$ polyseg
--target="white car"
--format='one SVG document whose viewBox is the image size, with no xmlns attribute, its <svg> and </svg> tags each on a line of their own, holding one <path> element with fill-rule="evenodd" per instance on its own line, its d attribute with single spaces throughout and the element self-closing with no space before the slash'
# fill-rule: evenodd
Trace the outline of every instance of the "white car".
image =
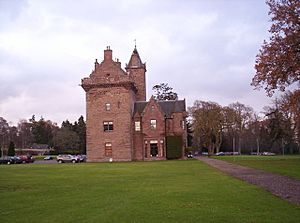
<svg viewBox="0 0 300 223">
<path fill-rule="evenodd" d="M 263 152 L 262 155 L 265 156 L 275 156 L 275 153 L 267 152 Z"/>
<path fill-rule="evenodd" d="M 57 162 L 59 163 L 63 163 L 70 162 L 75 163 L 79 162 L 79 160 L 77 156 L 66 154 L 68 155 L 58 155 L 57 158 Z"/>
</svg>

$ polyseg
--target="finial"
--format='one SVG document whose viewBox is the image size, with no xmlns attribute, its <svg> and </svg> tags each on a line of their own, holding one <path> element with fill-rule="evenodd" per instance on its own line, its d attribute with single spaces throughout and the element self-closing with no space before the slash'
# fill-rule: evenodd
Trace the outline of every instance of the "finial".
<svg viewBox="0 0 300 223">
<path fill-rule="evenodd" d="M 134 39 L 135 45 L 135 50 L 136 48 L 136 39 Z"/>
</svg>

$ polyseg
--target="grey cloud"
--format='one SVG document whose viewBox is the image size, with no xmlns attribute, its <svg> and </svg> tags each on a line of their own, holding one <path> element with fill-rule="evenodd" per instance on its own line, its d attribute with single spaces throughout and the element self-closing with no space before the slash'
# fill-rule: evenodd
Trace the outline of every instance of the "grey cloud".
<svg viewBox="0 0 300 223">
<path fill-rule="evenodd" d="M 227 1 L 218 0 L 214 1 L 125 1 L 38 1 L 19 1 L 15 9 L 11 3 L 5 6 L 10 12 L 5 14 L 5 20 L 0 21 L 0 40 L 6 44 L 0 43 L 0 71 L 6 71 L 0 74 L 0 111 L 9 120 L 30 117 L 31 113 L 43 116 L 59 123 L 66 118 L 72 119 L 84 113 L 84 91 L 78 86 L 81 78 L 88 76 L 93 68 L 94 58 L 102 59 L 105 46 L 111 44 L 114 51 L 114 56 L 120 59 L 123 67 L 128 61 L 134 45 L 133 39 L 137 38 L 138 49 L 143 61 L 147 63 L 147 87 L 148 97 L 152 93 L 151 89 L 154 84 L 167 82 L 179 93 L 180 97 L 186 97 L 190 106 L 195 99 L 210 100 L 216 100 L 221 104 L 227 104 L 240 99 L 246 104 L 248 100 L 258 110 L 261 106 L 252 99 L 257 97 L 250 85 L 255 56 L 266 34 L 268 23 L 267 10 L 264 2 L 256 1 L 239 1 L 235 0 Z M 24 105 L 24 111 L 13 111 L 18 104 Z M 264 103 L 268 100 L 261 96 L 260 103 Z"/>
</svg>

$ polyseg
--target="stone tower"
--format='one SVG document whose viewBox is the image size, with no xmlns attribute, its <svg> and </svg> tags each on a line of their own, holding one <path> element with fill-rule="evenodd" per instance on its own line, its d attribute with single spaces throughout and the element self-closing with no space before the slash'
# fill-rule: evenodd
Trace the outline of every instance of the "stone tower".
<svg viewBox="0 0 300 223">
<path fill-rule="evenodd" d="M 145 76 L 146 68 L 146 64 L 142 62 L 138 52 L 135 45 L 135 47 L 132 54 L 128 64 L 127 63 L 125 68 L 126 70 L 133 79 L 135 83 L 135 85 L 137 89 L 136 97 L 136 101 L 146 101 L 146 83 Z"/>
<path fill-rule="evenodd" d="M 146 85 L 145 81 L 146 65 L 142 61 L 135 46 L 129 61 L 124 70 L 121 68 L 121 64 L 118 59 L 113 60 L 112 50 L 108 46 L 104 51 L 104 59 L 100 64 L 96 58 L 94 69 L 88 78 L 82 78 L 82 86 L 86 93 L 86 124 L 87 158 L 89 162 L 108 161 L 121 161 L 144 160 L 161 160 L 179 158 L 183 157 L 186 145 L 186 120 L 187 115 L 186 111 L 185 100 L 163 101 L 158 101 L 153 98 L 146 102 Z M 176 142 L 176 145 L 172 143 L 167 142 Z"/>
<path fill-rule="evenodd" d="M 112 56 L 112 50 L 108 46 L 104 52 L 104 60 L 99 64 L 96 58 L 94 69 L 88 78 L 82 79 L 82 86 L 86 93 L 87 148 L 87 153 L 88 161 L 107 161 L 111 159 L 118 161 L 128 161 L 132 160 L 132 115 L 136 98 L 145 100 L 145 65 L 141 63 L 136 49 L 135 49 L 128 66 L 128 72 L 125 72 L 121 67 L 119 60 L 113 61 Z M 136 95 L 141 87 L 140 95 Z"/>
</svg>

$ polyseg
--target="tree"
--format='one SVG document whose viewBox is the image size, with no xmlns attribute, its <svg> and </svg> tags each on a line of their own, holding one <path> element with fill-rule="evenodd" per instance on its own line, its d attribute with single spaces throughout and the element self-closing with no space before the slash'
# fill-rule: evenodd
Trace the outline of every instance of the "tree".
<svg viewBox="0 0 300 223">
<path fill-rule="evenodd" d="M 83 116 L 80 116 L 77 123 L 76 121 L 74 124 L 74 131 L 78 134 L 79 138 L 79 150 L 81 154 L 86 154 L 86 124 L 84 120 Z"/>
<path fill-rule="evenodd" d="M 166 83 L 162 83 L 158 85 L 155 85 L 152 89 L 154 92 L 155 93 L 154 98 L 157 100 L 165 100 L 163 101 L 170 100 L 177 100 L 178 98 L 178 97 L 177 93 L 173 92 L 173 88 L 168 86 L 168 84 Z"/>
<path fill-rule="evenodd" d="M 251 84 L 257 88 L 265 86 L 265 90 L 268 95 L 272 96 L 275 90 L 285 91 L 286 88 L 294 83 L 300 86 L 300 0 L 267 0 L 267 3 L 270 9 L 269 14 L 273 23 L 269 31 L 271 35 L 269 42 L 265 41 L 264 42 L 256 58 L 256 62 L 255 66 L 256 72 Z"/>
<path fill-rule="evenodd" d="M 229 107 L 233 112 L 233 120 L 229 120 L 234 122 L 232 127 L 236 137 L 233 138 L 235 139 L 237 136 L 238 140 L 238 151 L 241 155 L 242 141 L 243 135 L 245 131 L 246 128 L 252 120 L 253 114 L 254 113 L 253 108 L 250 107 L 245 105 L 238 102 L 237 102 L 229 105 Z M 234 139 L 234 143 L 235 145 L 235 141 Z M 236 146 L 234 145 L 233 145 L 234 147 Z M 227 116 L 229 115 L 228 113 Z"/>
<path fill-rule="evenodd" d="M 291 94 L 287 93 L 273 101 L 273 105 L 264 108 L 265 110 L 266 120 L 265 118 L 266 123 L 267 135 L 264 136 L 264 140 L 268 140 L 267 143 L 267 147 L 272 151 L 278 153 L 294 153 L 299 152 L 299 141 L 298 132 L 299 120 L 297 120 L 298 114 L 293 112 L 293 107 L 287 107 L 291 101 L 290 95 Z"/>
<path fill-rule="evenodd" d="M 236 115 L 237 117 L 236 111 L 232 108 L 228 106 L 224 107 L 223 107 L 224 123 L 224 136 L 225 140 L 223 141 L 227 144 L 226 148 L 223 148 L 224 151 L 224 149 L 228 150 L 227 148 L 231 146 L 231 150 L 229 151 L 236 151 L 235 146 L 236 148 L 236 144 L 235 141 L 237 137 L 236 126 Z"/>
<path fill-rule="evenodd" d="M 0 117 L 0 145 L 2 148 L 3 149 L 8 145 L 9 137 L 9 125 L 7 121 L 2 117 Z"/>
<path fill-rule="evenodd" d="M 219 151 L 219 149 L 222 143 L 222 134 L 224 118 L 221 106 L 215 102 L 195 101 L 193 106 L 189 109 L 191 115 L 193 119 L 193 129 L 194 133 L 193 138 L 197 145 L 203 148 L 207 148 L 209 155 Z"/>
<path fill-rule="evenodd" d="M 186 126 L 187 130 L 187 146 L 190 147 L 193 145 L 193 134 L 192 125 L 190 120 L 187 120 Z"/>
<path fill-rule="evenodd" d="M 31 123 L 27 122 L 27 120 L 23 119 L 24 120 L 20 120 L 18 124 L 19 140 L 20 144 L 16 146 L 23 149 L 24 149 L 28 147 L 34 142 L 33 137 L 33 135 L 31 131 L 31 127 L 32 127 Z"/>
<path fill-rule="evenodd" d="M 68 119 L 67 120 L 62 122 L 62 128 L 68 128 L 69 130 L 73 130 L 74 127 L 72 123 L 70 123 Z"/>
<path fill-rule="evenodd" d="M 8 156 L 15 156 L 15 147 L 14 142 L 11 141 L 9 145 L 8 152 Z"/>
<path fill-rule="evenodd" d="M 59 130 L 58 130 L 54 137 L 54 139 L 55 149 L 60 153 L 71 153 L 76 154 L 80 153 L 79 148 L 79 137 L 77 133 L 67 128 L 63 128 L 63 127 Z"/>
<path fill-rule="evenodd" d="M 30 119 L 31 125 L 31 131 L 33 135 L 34 139 L 34 142 L 40 144 L 45 144 L 52 145 L 53 143 L 53 136 L 54 132 L 58 129 L 57 125 L 49 120 L 46 121 L 42 116 L 39 121 L 35 121 L 35 119 L 34 115 L 32 119 Z"/>
<path fill-rule="evenodd" d="M 300 110 L 300 90 L 296 90 L 293 92 L 287 92 L 278 99 L 274 101 L 272 109 L 278 113 L 277 117 L 278 117 L 281 124 L 281 128 L 282 134 L 281 140 L 285 140 L 284 141 L 285 146 L 291 153 L 296 151 L 300 152 Z M 275 115 L 272 116 L 275 117 Z"/>
</svg>

